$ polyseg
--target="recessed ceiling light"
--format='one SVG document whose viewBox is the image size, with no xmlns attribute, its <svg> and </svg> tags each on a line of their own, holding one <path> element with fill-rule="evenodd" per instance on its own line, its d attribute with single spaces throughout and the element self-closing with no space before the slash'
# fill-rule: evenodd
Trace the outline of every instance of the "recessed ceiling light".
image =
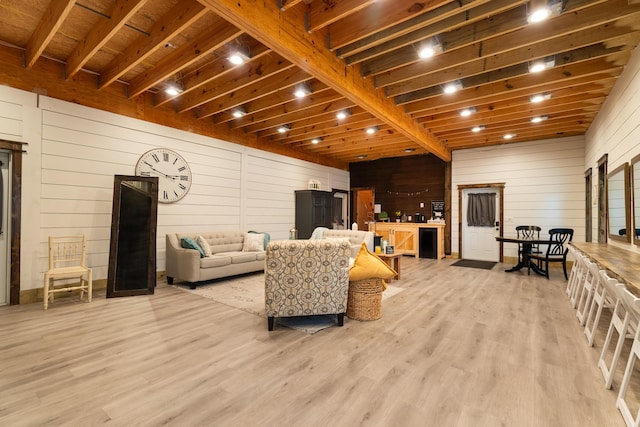
<svg viewBox="0 0 640 427">
<path fill-rule="evenodd" d="M 237 107 L 232 110 L 232 116 L 236 118 L 240 118 L 247 114 L 247 112 L 245 108 L 243 107 Z"/>
<path fill-rule="evenodd" d="M 475 107 L 469 107 L 471 108 L 466 108 L 460 111 L 460 116 L 464 117 L 468 117 L 477 111 Z"/>
<path fill-rule="evenodd" d="M 486 129 L 486 126 L 484 125 L 479 125 L 477 126 L 476 126 L 471 129 L 473 133 L 474 132 L 479 132 Z"/>
<path fill-rule="evenodd" d="M 344 110 L 342 110 L 337 113 L 336 116 L 339 120 L 342 120 L 350 116 L 351 115 L 350 110 L 346 109 Z"/>
<path fill-rule="evenodd" d="M 317 144 L 323 140 L 321 137 L 315 137 L 317 138 L 313 138 L 311 141 L 312 144 Z"/>
<path fill-rule="evenodd" d="M 545 115 L 541 116 L 538 116 L 531 119 L 532 124 L 533 123 L 538 123 L 547 120 L 549 117 Z"/>
<path fill-rule="evenodd" d="M 529 72 L 534 73 L 540 72 L 554 67 L 555 65 L 555 58 L 556 57 L 553 56 L 529 62 L 528 66 Z"/>
<path fill-rule="evenodd" d="M 289 131 L 290 130 L 290 126 L 288 125 L 282 125 L 276 130 L 280 133 L 285 133 Z"/>
<path fill-rule="evenodd" d="M 376 126 L 374 126 L 367 128 L 366 131 L 367 134 L 371 135 L 377 132 L 380 129 Z"/>
<path fill-rule="evenodd" d="M 536 94 L 531 96 L 530 98 L 530 102 L 534 103 L 538 103 L 543 101 L 546 100 L 551 99 L 551 93 L 542 93 L 540 94 Z"/>
<path fill-rule="evenodd" d="M 446 84 L 443 88 L 443 92 L 446 94 L 452 94 L 459 90 L 460 90 L 464 87 L 460 81 L 456 81 Z"/>
<path fill-rule="evenodd" d="M 306 84 L 302 84 L 297 87 L 294 93 L 294 95 L 298 98 L 303 98 L 312 93 L 312 92 L 311 88 L 307 85 Z"/>
</svg>

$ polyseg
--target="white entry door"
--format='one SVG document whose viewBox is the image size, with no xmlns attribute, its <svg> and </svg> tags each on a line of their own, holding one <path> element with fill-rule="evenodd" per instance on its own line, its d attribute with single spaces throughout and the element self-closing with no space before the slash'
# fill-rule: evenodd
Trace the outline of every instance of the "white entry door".
<svg viewBox="0 0 640 427">
<path fill-rule="evenodd" d="M 480 227 L 468 226 L 467 219 L 467 213 L 469 193 L 492 193 L 496 195 L 496 222 L 500 217 L 500 195 L 499 191 L 493 188 L 473 188 L 462 190 L 462 218 L 459 219 L 462 223 L 462 258 L 465 259 L 499 262 L 499 243 L 495 238 L 499 233 L 496 226 L 490 227 Z"/>
<path fill-rule="evenodd" d="M 8 228 L 10 212 L 9 208 L 10 192 L 9 179 L 10 181 L 9 166 L 9 155 L 6 153 L 0 153 L 0 172 L 2 175 L 2 199 L 0 202 L 1 215 L 0 230 L 0 305 L 4 305 L 9 304 L 9 290 L 10 262 L 9 257 L 10 251 L 9 247 L 10 243 L 10 233 Z"/>
</svg>

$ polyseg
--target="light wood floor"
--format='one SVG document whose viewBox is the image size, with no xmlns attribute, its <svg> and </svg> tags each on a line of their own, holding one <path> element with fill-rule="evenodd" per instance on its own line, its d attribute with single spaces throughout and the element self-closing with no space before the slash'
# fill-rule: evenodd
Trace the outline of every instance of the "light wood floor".
<svg viewBox="0 0 640 427">
<path fill-rule="evenodd" d="M 406 290 L 384 302 L 382 320 L 363 323 L 345 318 L 345 326 L 327 329 L 313 335 L 281 327 L 269 334 L 265 319 L 160 283 L 155 295 L 107 299 L 98 294 L 90 304 L 71 298 L 58 300 L 44 313 L 41 303 L 0 308 L 0 426 L 44 425 L 185 426 L 562 426 L 624 426 L 614 403 L 624 366 L 620 367 L 613 390 L 607 390 L 596 364 L 608 322 L 602 322 L 594 348 L 589 348 L 564 292 L 566 283 L 560 270 L 552 272 L 552 280 L 519 273 L 504 273 L 502 264 L 490 271 L 449 266 L 454 261 L 402 258 L 402 280 L 392 283 Z M 626 365 L 626 348 L 621 365 Z"/>
</svg>

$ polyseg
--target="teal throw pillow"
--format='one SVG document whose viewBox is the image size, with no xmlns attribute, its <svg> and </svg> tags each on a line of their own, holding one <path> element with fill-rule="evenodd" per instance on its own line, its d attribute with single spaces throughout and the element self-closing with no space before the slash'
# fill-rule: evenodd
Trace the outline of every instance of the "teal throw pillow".
<svg viewBox="0 0 640 427">
<path fill-rule="evenodd" d="M 194 239 L 187 237 L 183 237 L 181 240 L 181 246 L 184 248 L 197 250 L 200 254 L 200 257 L 203 258 L 205 257 L 205 254 L 202 248 L 198 245 Z"/>
<path fill-rule="evenodd" d="M 266 250 L 267 246 L 270 241 L 270 237 L 269 233 L 265 232 L 250 231 L 247 233 L 263 234 L 264 236 L 264 250 Z"/>
</svg>

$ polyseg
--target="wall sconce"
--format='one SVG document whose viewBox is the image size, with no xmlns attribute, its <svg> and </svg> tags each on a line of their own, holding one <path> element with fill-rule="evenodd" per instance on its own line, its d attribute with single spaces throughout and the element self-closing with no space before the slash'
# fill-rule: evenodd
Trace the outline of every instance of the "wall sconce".
<svg viewBox="0 0 640 427">
<path fill-rule="evenodd" d="M 311 94 L 313 92 L 312 91 L 311 87 L 307 84 L 300 84 L 296 89 L 294 93 L 294 95 L 298 98 L 303 98 Z"/>
<path fill-rule="evenodd" d="M 463 88 L 462 82 L 460 80 L 456 80 L 456 81 L 446 84 L 443 88 L 443 92 L 446 94 L 452 94 L 459 90 L 462 90 Z"/>
<path fill-rule="evenodd" d="M 486 129 L 486 126 L 484 125 L 479 125 L 474 127 L 470 130 L 475 133 L 476 133 Z"/>
<path fill-rule="evenodd" d="M 545 115 L 544 115 L 542 116 L 538 116 L 531 119 L 531 122 L 534 123 L 539 123 L 548 119 L 550 117 Z"/>
<path fill-rule="evenodd" d="M 246 115 L 247 113 L 247 112 L 245 108 L 241 106 L 234 108 L 231 113 L 233 117 L 238 118 L 240 118 Z"/>
<path fill-rule="evenodd" d="M 284 124 L 286 125 L 282 125 L 276 130 L 280 133 L 284 133 L 288 132 L 291 128 L 290 125 L 288 125 Z"/>
<path fill-rule="evenodd" d="M 468 107 L 470 108 L 466 108 L 460 111 L 460 113 L 459 113 L 461 117 L 468 117 L 473 114 L 477 111 L 475 107 Z"/>
<path fill-rule="evenodd" d="M 544 93 L 540 94 L 536 94 L 531 96 L 530 98 L 530 102 L 533 103 L 537 103 L 541 102 L 545 100 L 551 99 L 552 96 L 551 93 Z"/>
<path fill-rule="evenodd" d="M 528 66 L 529 72 L 534 73 L 540 72 L 554 67 L 555 65 L 555 56 L 545 57 L 546 58 L 528 62 Z"/>
<path fill-rule="evenodd" d="M 338 120 L 342 120 L 350 116 L 351 114 L 350 110 L 349 109 L 345 109 L 340 111 L 336 114 L 336 116 Z"/>
<path fill-rule="evenodd" d="M 368 128 L 367 127 L 366 132 L 367 134 L 371 135 L 375 133 L 379 130 L 379 127 L 377 126 L 373 126 Z"/>
</svg>

